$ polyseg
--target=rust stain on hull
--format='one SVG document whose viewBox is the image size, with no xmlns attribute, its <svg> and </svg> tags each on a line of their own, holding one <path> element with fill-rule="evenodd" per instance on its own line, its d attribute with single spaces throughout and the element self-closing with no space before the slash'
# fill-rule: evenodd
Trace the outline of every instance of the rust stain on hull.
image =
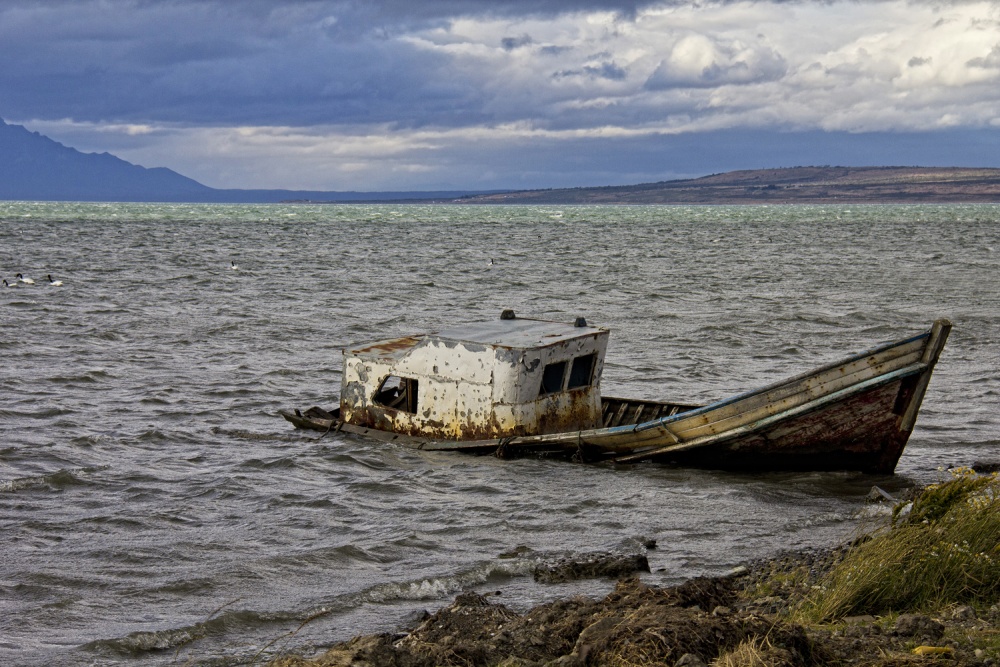
<svg viewBox="0 0 1000 667">
<path fill-rule="evenodd" d="M 416 337 L 406 337 L 397 339 L 386 341 L 355 349 L 358 354 L 375 353 L 383 354 L 404 351 L 412 348 L 418 344 L 420 339 Z"/>
</svg>

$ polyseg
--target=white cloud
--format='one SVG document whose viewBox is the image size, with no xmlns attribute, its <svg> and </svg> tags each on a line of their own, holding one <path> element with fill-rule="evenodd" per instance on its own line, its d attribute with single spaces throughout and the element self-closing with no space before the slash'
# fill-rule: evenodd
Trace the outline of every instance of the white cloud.
<svg viewBox="0 0 1000 667">
<path fill-rule="evenodd" d="M 699 87 L 715 87 L 727 84 L 749 84 L 777 80 L 785 74 L 787 68 L 783 57 L 767 46 L 755 45 L 749 46 L 739 41 L 720 43 L 705 35 L 697 34 L 683 37 L 675 44 L 668 57 L 660 63 L 646 82 L 646 88 L 653 90 L 686 86 Z"/>
<path fill-rule="evenodd" d="M 1000 11 L 991 2 L 936 4 L 891 1 L 874 3 L 788 3 L 744 2 L 670 6 L 640 10 L 632 22 L 609 13 L 578 13 L 551 20 L 466 18 L 407 38 L 420 50 L 447 54 L 452 71 L 482 94 L 482 111 L 496 122 L 529 120 L 539 126 L 580 128 L 611 124 L 655 130 L 687 123 L 690 130 L 764 123 L 774 127 L 844 129 L 852 131 L 919 130 L 940 126 L 942 117 L 954 122 L 955 97 L 985 102 L 970 105 L 959 116 L 958 125 L 989 126 L 1000 106 L 1000 86 L 988 91 L 982 85 L 1000 83 Z"/>
</svg>

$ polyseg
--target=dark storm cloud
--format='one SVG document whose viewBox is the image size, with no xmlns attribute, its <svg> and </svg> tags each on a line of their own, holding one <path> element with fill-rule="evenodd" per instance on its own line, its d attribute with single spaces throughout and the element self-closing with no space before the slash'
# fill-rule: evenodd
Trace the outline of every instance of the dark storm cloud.
<svg viewBox="0 0 1000 667">
<path fill-rule="evenodd" d="M 553 17 L 568 12 L 607 10 L 627 21 L 640 8 L 654 3 L 640 0 L 549 0 L 325 1 L 88 0 L 12 0 L 0 6 L 0 90 L 3 94 L 0 116 L 19 119 L 72 118 L 79 121 L 143 123 L 293 125 L 344 123 L 394 123 L 407 128 L 432 123 L 446 126 L 516 120 L 518 114 L 503 113 L 502 105 L 492 105 L 477 85 L 482 78 L 470 64 L 457 73 L 451 55 L 419 47 L 403 37 L 415 30 L 447 29 L 449 22 L 464 17 Z M 592 79 L 625 80 L 626 68 L 608 60 L 598 63 L 580 62 L 574 73 Z M 497 36 L 496 47 L 508 52 L 533 45 L 532 36 Z M 558 54 L 568 47 L 546 43 L 543 53 Z"/>
<path fill-rule="evenodd" d="M 492 46 L 503 54 L 533 53 L 535 62 L 518 64 L 538 77 L 534 87 L 521 85 L 525 99 L 509 104 L 520 95 L 503 91 L 503 82 L 490 80 L 498 63 L 416 43 L 420 31 L 448 32 L 450 24 L 462 18 L 519 21 L 529 17 L 559 25 L 570 22 L 569 15 L 598 10 L 610 12 L 627 24 L 643 9 L 694 6 L 672 0 L 338 0 L 6 0 L 0 7 L 0 116 L 17 119 L 71 118 L 79 121 L 139 123 L 285 125 L 393 123 L 403 127 L 513 122 L 529 118 L 541 123 L 556 122 L 567 111 L 550 106 L 561 93 L 538 90 L 543 80 L 575 80 L 597 84 L 636 81 L 649 92 L 774 81 L 788 71 L 784 56 L 761 43 L 747 53 L 731 43 L 717 41 L 712 56 L 703 63 L 676 49 L 654 71 L 637 69 L 614 54 L 596 60 L 589 56 L 573 57 L 574 45 L 521 31 L 495 35 Z M 969 65 L 989 68 L 994 59 L 982 57 Z M 725 1 L 704 3 L 705 7 L 727 6 Z M 560 62 L 543 62 L 544 57 L 560 58 Z"/>
<path fill-rule="evenodd" d="M 396 38 L 412 30 L 434 28 L 460 17 L 552 17 L 564 12 L 605 9 L 626 18 L 650 3 L 639 0 L 567 0 L 307 1 L 247 0 L 242 2 L 194 0 L 11 0 L 0 6 L 0 90 L 4 94 L 0 115 L 10 118 L 70 118 L 93 121 L 306 125 L 316 123 L 394 122 L 407 126 L 431 122 L 447 125 L 505 120 L 485 111 L 481 92 L 451 70 L 451 59 Z M 624 72 L 609 63 L 584 70 L 590 76 L 620 78 Z M 500 38 L 496 46 L 510 50 L 531 44 L 530 35 Z"/>
<path fill-rule="evenodd" d="M 611 81 L 624 81 L 627 77 L 627 70 L 617 65 L 612 61 L 605 61 L 595 65 L 587 65 L 580 69 L 574 70 L 563 70 L 553 73 L 553 78 L 562 78 L 582 76 L 593 78 L 605 79 Z"/>
<path fill-rule="evenodd" d="M 532 44 L 533 40 L 530 36 L 525 34 L 518 37 L 505 37 L 501 39 L 501 44 L 503 49 L 509 51 Z"/>
<path fill-rule="evenodd" d="M 146 2 L 130 2 L 13 4 L 0 9 L 0 90 L 4 90 L 4 116 L 21 118 L 70 117 L 82 120 L 106 120 L 217 123 L 253 123 L 378 122 L 400 119 L 403 108 L 413 110 L 416 97 L 427 114 L 463 117 L 475 108 L 475 93 L 450 85 L 442 74 L 448 60 L 400 41 L 388 41 L 371 33 L 342 40 L 330 28 L 338 23 L 338 15 L 354 10 L 348 3 L 196 2 Z"/>
<path fill-rule="evenodd" d="M 665 4 L 654 0 L 433 0 L 429 1 L 399 0 L 352 0 L 339 2 L 301 3 L 305 4 L 324 5 L 337 13 L 343 30 L 375 30 L 383 28 L 411 27 L 425 23 L 461 17 L 483 16 L 502 17 L 522 17 L 527 16 L 550 17 L 570 12 L 589 11 L 613 11 L 625 18 L 634 17 L 639 9 L 656 4 Z M 263 2 L 258 5 L 283 4 Z"/>
</svg>

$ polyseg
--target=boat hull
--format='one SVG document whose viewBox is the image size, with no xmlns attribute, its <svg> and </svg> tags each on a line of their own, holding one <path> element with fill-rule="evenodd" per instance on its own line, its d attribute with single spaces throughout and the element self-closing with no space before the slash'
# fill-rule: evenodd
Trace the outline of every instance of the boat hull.
<svg viewBox="0 0 1000 667">
<path fill-rule="evenodd" d="M 800 415 L 779 420 L 774 424 L 706 446 L 650 457 L 655 460 L 689 466 L 736 470 L 853 470 L 871 473 L 892 473 L 911 433 L 896 428 L 899 417 L 896 408 L 912 392 L 914 376 L 909 376 L 852 396 L 827 407 L 810 410 Z"/>
</svg>

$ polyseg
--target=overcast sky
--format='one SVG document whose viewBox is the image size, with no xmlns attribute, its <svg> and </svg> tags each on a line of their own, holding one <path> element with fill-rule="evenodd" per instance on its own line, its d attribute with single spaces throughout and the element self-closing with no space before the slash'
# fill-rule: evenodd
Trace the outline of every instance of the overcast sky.
<svg viewBox="0 0 1000 667">
<path fill-rule="evenodd" d="M 0 0 L 0 117 L 87 152 L 109 152 L 141 165 L 168 167 L 213 187 L 349 190 L 479 189 L 581 186 L 647 182 L 747 168 L 806 165 L 1000 166 L 1000 2 L 847 1 L 659 2 L 613 0 Z"/>
</svg>

